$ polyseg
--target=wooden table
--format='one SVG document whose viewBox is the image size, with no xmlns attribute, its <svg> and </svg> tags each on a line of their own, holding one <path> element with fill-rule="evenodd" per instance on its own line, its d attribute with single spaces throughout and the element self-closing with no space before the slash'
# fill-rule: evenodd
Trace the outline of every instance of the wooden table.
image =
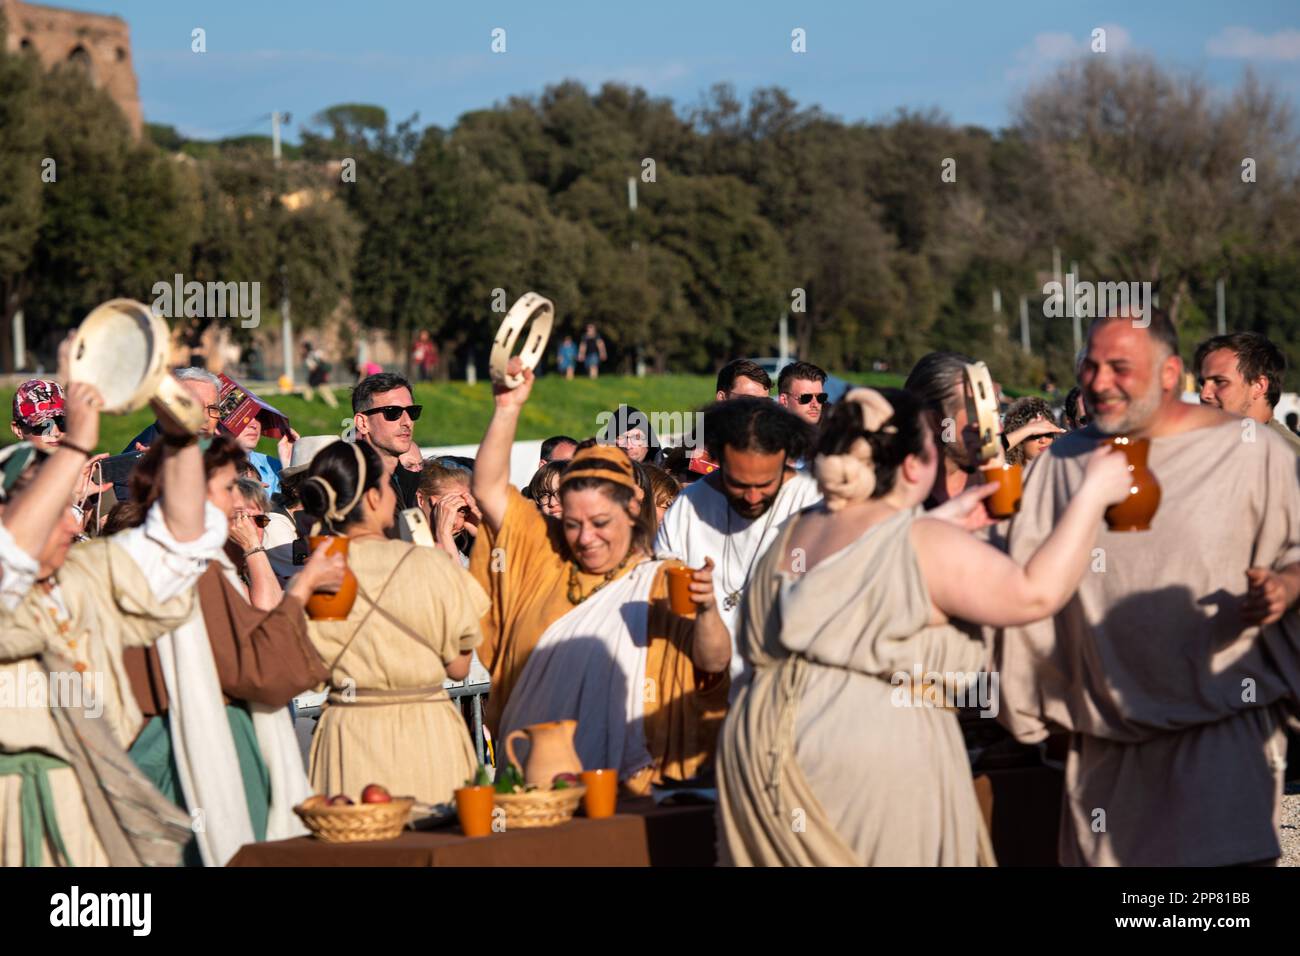
<svg viewBox="0 0 1300 956">
<path fill-rule="evenodd" d="M 706 866 L 714 863 L 714 806 L 656 807 L 649 798 L 621 799 L 614 817 L 593 821 L 580 816 L 556 827 L 514 830 L 478 838 L 465 837 L 457 825 L 433 831 L 407 831 L 392 841 L 329 845 L 310 837 L 244 845 L 228 864 L 233 867 L 264 866 L 311 867 L 364 866 L 406 867 L 453 866 Z"/>
</svg>

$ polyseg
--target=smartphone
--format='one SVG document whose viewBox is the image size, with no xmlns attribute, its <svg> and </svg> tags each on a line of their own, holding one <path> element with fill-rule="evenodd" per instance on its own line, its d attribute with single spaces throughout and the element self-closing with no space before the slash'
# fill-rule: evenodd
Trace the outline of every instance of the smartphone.
<svg viewBox="0 0 1300 956">
<path fill-rule="evenodd" d="M 411 542 L 421 546 L 434 547 L 435 543 L 431 530 L 423 513 L 419 508 L 409 508 L 401 511 L 399 515 L 399 536 L 401 540 Z"/>
<path fill-rule="evenodd" d="M 123 454 L 108 457 L 100 461 L 97 466 L 100 470 L 100 482 L 112 482 L 114 494 L 118 502 L 130 500 L 129 481 L 130 474 L 143 456 L 141 452 L 128 452 Z"/>
</svg>

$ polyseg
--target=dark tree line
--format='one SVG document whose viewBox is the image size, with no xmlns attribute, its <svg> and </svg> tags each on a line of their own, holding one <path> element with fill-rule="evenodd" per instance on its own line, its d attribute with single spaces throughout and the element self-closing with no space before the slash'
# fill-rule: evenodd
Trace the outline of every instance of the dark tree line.
<svg viewBox="0 0 1300 956">
<path fill-rule="evenodd" d="M 403 345 L 418 329 L 430 328 L 458 373 L 471 354 L 483 363 L 500 316 L 491 310 L 499 288 L 508 302 L 531 288 L 555 299 L 563 333 L 594 321 L 623 369 L 640 356 L 655 370 L 707 371 L 737 355 L 774 355 L 783 313 L 800 356 L 834 369 L 857 370 L 881 361 L 902 369 L 930 347 L 959 347 L 987 358 L 1005 382 L 1072 377 L 1071 320 L 1044 318 L 1042 289 L 1055 249 L 1092 281 L 1150 281 L 1189 343 L 1214 329 L 1215 279 L 1226 279 L 1229 327 L 1256 329 L 1277 340 L 1300 365 L 1300 201 L 1294 121 L 1282 100 L 1249 77 L 1226 99 L 1147 60 L 1093 56 L 1069 65 L 1026 95 L 1007 130 L 956 126 L 936 112 L 902 112 L 877 123 L 846 123 L 775 89 L 759 89 L 744 103 L 722 85 L 688 108 L 615 83 L 593 92 L 573 81 L 464 115 L 451 130 L 392 121 L 379 105 L 343 104 L 320 113 L 278 169 L 261 137 L 220 144 L 186 143 L 169 128 L 151 127 L 152 142 L 134 143 L 106 99 L 69 70 L 43 74 L 21 55 L 0 56 L 0 154 L 7 188 L 0 192 L 0 286 L 6 321 L 19 306 L 42 328 L 65 328 L 109 294 L 147 295 L 152 282 L 178 272 L 199 280 L 261 280 L 263 311 L 273 310 L 286 282 L 300 327 L 321 324 L 343 304 L 357 325 L 391 331 Z M 1021 353 L 1017 304 L 1030 296 L 1032 355 Z M 58 159 L 58 184 L 39 178 L 43 157 Z M 628 178 L 636 180 L 637 209 L 628 208 Z M 290 205 L 281 197 L 297 193 L 317 200 Z"/>
</svg>

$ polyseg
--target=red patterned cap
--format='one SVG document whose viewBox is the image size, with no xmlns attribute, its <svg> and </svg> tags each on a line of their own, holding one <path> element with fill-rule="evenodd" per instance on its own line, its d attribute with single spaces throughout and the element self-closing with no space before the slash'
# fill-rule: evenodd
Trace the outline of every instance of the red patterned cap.
<svg viewBox="0 0 1300 956">
<path fill-rule="evenodd" d="M 12 417 L 18 423 L 33 426 L 37 425 L 51 418 L 64 414 L 65 397 L 62 387 L 56 382 L 51 380 L 33 379 L 25 382 L 18 386 L 13 399 Z"/>
</svg>

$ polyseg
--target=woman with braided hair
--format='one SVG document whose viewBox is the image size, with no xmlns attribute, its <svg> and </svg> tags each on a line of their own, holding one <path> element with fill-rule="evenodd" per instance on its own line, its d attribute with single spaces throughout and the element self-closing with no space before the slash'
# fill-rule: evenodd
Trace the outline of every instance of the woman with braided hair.
<svg viewBox="0 0 1300 956">
<path fill-rule="evenodd" d="M 532 372 L 525 372 L 518 388 L 495 387 L 495 408 L 476 461 L 472 490 L 484 517 L 471 559 L 471 571 L 490 594 L 492 608 L 483 623 L 487 638 L 481 657 L 493 676 L 487 720 L 500 740 L 512 730 L 548 720 L 577 719 L 575 746 L 584 768 L 618 768 L 620 784 L 629 792 L 644 793 L 663 778 L 692 778 L 712 762 L 718 729 L 727 706 L 731 641 L 713 600 L 712 562 L 695 571 L 691 586 L 696 612 L 679 617 L 668 608 L 666 562 L 653 560 L 654 506 L 637 480 L 634 463 L 621 447 L 584 441 L 559 477 L 559 518 L 545 516 L 508 484 L 510 454 L 519 415 L 532 387 Z"/>
<path fill-rule="evenodd" d="M 308 634 L 329 673 L 329 697 L 312 742 L 309 777 L 316 792 L 360 797 L 363 787 L 372 782 L 429 804 L 450 803 L 454 790 L 472 776 L 477 760 L 465 722 L 443 685 L 445 679 L 462 680 L 468 675 L 471 652 L 483 639 L 478 620 L 487 609 L 487 597 L 469 575 L 446 551 L 388 539 L 385 534 L 394 522 L 395 493 L 377 453 L 366 443 L 336 442 L 315 456 L 299 494 L 306 514 L 317 523 L 314 533 L 346 536 L 349 540 L 348 564 L 358 581 L 357 599 L 345 621 L 311 620 Z"/>
<path fill-rule="evenodd" d="M 919 510 L 934 483 L 938 464 L 933 416 L 907 391 L 856 389 L 833 408 L 821 431 L 814 470 L 825 500 L 791 519 L 758 564 L 743 603 L 741 642 L 755 675 L 731 707 L 719 747 L 720 848 L 723 861 L 738 865 L 968 865 L 992 863 L 952 698 L 968 699 L 988 656 L 979 635 L 957 623 L 1003 626 L 1048 617 L 1064 605 L 1079 584 L 1105 507 L 1127 495 L 1127 470 L 1121 455 L 1093 456 L 1086 480 L 1054 531 L 1023 568 L 965 530 L 988 487 L 972 488 L 943 507 L 942 521 Z M 995 716 L 996 700 L 979 699 Z"/>
</svg>

